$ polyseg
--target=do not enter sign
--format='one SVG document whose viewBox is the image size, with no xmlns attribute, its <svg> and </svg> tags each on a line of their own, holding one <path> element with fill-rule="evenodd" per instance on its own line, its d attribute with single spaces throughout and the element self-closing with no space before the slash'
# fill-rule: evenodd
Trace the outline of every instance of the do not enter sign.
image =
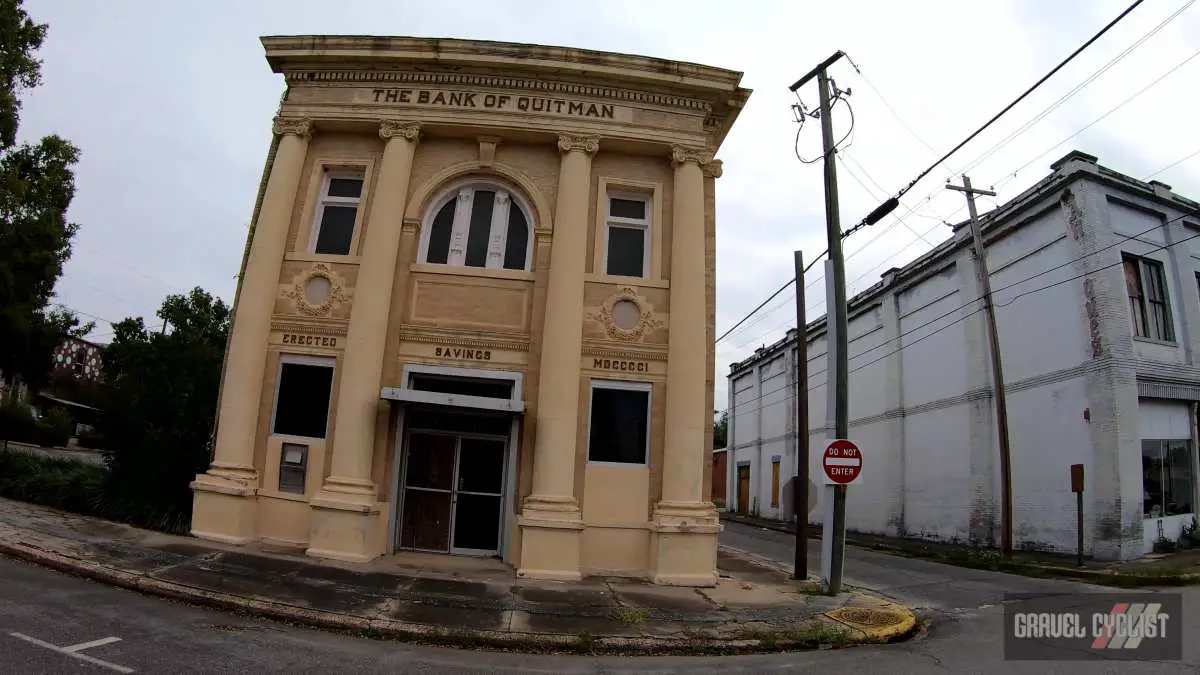
<svg viewBox="0 0 1200 675">
<path fill-rule="evenodd" d="M 822 463 L 823 472 L 825 476 L 825 485 L 849 485 L 857 483 L 861 475 L 863 461 L 861 453 L 857 445 L 851 441 L 843 439 L 829 441 L 824 452 Z"/>
</svg>

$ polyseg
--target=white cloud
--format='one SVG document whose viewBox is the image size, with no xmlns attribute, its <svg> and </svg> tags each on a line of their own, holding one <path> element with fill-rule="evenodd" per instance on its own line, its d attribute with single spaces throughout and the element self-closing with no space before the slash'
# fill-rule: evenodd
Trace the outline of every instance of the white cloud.
<svg viewBox="0 0 1200 675">
<path fill-rule="evenodd" d="M 47 0 L 27 3 L 32 16 L 51 25 L 43 52 L 45 84 L 27 97 L 21 130 L 26 140 L 55 131 L 75 141 L 84 150 L 71 218 L 82 225 L 76 249 L 59 288 L 62 303 L 110 319 L 152 314 L 164 294 L 199 285 L 229 298 L 269 137 L 269 123 L 284 83 L 267 68 L 258 40 L 260 35 L 310 33 L 427 35 L 555 44 L 658 56 L 741 70 L 754 95 L 720 153 L 726 172 L 718 184 L 718 333 L 723 332 L 789 278 L 795 247 L 810 259 L 825 248 L 821 168 L 795 159 L 788 84 L 839 48 L 861 66 L 865 80 L 844 60 L 831 71 L 839 87 L 849 88 L 856 124 L 848 153 L 851 169 L 838 165 L 843 227 L 849 227 L 1031 84 L 1127 6 L 1125 1 L 968 3 L 945 0 L 860 0 L 832 3 L 744 2 L 737 6 L 703 0 L 581 2 L 458 2 L 451 11 L 436 3 L 278 1 L 174 3 L 146 0 L 106 3 Z M 1065 104 L 969 172 L 977 185 L 995 185 L 1003 201 L 1046 174 L 1050 162 L 1075 147 L 1091 153 L 1116 170 L 1142 177 L 1200 148 L 1194 129 L 1196 60 L 1068 143 L 1050 148 L 1192 54 L 1200 39 L 1200 10 L 1191 9 Z M 995 144 L 1186 3 L 1176 1 L 1143 5 L 990 130 L 913 189 L 897 214 L 915 208 L 906 223 L 935 244 L 949 232 L 937 222 L 964 216 L 963 198 L 940 187 L 948 176 Z M 930 247 L 890 218 L 846 241 L 850 293 L 867 288 L 886 267 L 903 265 Z M 719 345 L 717 408 L 724 407 L 727 364 L 780 337 L 790 324 L 794 304 L 790 290 Z M 1200 197 L 1199 157 L 1157 176 L 1187 196 Z M 802 156 L 819 154 L 819 126 L 811 119 L 799 139 Z M 823 313 L 823 283 L 808 290 L 810 319 Z M 866 80 L 880 89 L 921 142 L 893 117 Z M 839 138 L 849 126 L 844 109 L 835 116 Z M 801 91 L 806 104 L 816 104 L 813 85 Z"/>
</svg>

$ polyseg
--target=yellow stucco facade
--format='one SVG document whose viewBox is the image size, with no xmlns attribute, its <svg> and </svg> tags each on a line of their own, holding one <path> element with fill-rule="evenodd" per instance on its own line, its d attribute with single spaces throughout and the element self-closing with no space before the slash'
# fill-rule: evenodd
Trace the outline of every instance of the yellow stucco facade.
<svg viewBox="0 0 1200 675">
<path fill-rule="evenodd" d="M 299 548 L 316 557 L 361 562 L 404 549 L 502 557 L 524 577 L 571 580 L 590 575 L 633 576 L 668 585 L 715 585 L 718 518 L 710 499 L 714 321 L 716 151 L 749 95 L 738 72 L 637 56 L 505 43 L 416 38 L 263 37 L 269 64 L 287 80 L 248 245 L 223 380 L 213 464 L 194 481 L 193 535 L 234 545 L 258 541 Z"/>
</svg>

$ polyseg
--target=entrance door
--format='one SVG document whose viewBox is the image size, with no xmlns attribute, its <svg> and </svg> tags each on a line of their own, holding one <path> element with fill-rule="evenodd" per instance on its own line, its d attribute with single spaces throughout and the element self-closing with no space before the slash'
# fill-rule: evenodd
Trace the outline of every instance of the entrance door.
<svg viewBox="0 0 1200 675">
<path fill-rule="evenodd" d="M 737 466 L 737 512 L 743 514 L 749 514 L 750 475 L 750 466 Z"/>
<path fill-rule="evenodd" d="M 494 555 L 499 554 L 507 438 L 415 430 L 408 433 L 408 458 L 405 471 L 400 548 L 474 555 Z"/>
</svg>

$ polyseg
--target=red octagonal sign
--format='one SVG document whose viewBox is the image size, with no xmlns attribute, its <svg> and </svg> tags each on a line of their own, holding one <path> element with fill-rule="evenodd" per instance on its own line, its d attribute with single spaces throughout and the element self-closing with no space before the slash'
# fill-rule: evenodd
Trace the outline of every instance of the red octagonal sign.
<svg viewBox="0 0 1200 675">
<path fill-rule="evenodd" d="M 838 439 L 829 442 L 825 449 L 822 461 L 822 466 L 826 479 L 825 484 L 842 485 L 850 485 L 858 482 L 861 474 L 863 461 L 861 452 L 856 444 L 850 440 Z"/>
</svg>

